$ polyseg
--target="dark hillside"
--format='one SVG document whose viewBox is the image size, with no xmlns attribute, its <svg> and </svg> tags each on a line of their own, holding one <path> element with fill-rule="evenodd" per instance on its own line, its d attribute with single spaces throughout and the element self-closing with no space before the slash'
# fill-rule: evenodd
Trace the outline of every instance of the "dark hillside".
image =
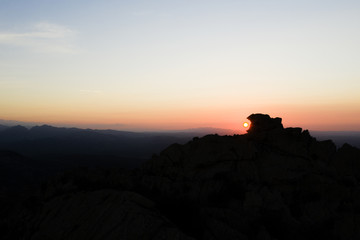
<svg viewBox="0 0 360 240">
<path fill-rule="evenodd" d="M 7 126 L 3 125 L 0 124 L 0 132 L 8 128 Z"/>
<path fill-rule="evenodd" d="M 261 114 L 249 115 L 251 126 L 247 134 L 230 136 L 207 135 L 201 138 L 195 138 L 185 144 L 173 144 L 134 170 L 94 168 L 74 169 L 63 173 L 42 185 L 39 193 L 23 199 L 16 211 L 7 211 L 2 220 L 3 239 L 204 239 L 285 240 L 326 239 L 331 240 L 360 239 L 360 150 L 347 144 L 338 149 L 332 141 L 318 141 L 305 130 L 298 128 L 284 128 L 280 119 Z"/>
<path fill-rule="evenodd" d="M 99 130 L 68 128 L 60 128 L 44 125 L 33 127 L 30 129 L 20 126 L 10 127 L 0 132 L 0 150 L 16 152 L 24 156 L 31 158 L 52 161 L 60 159 L 65 162 L 76 161 L 76 156 L 88 156 L 89 160 L 102 157 L 104 162 L 108 161 L 108 158 L 128 160 L 134 159 L 136 162 L 124 162 L 123 167 L 130 166 L 134 167 L 139 165 L 139 163 L 151 157 L 154 153 L 158 153 L 166 147 L 175 142 L 184 143 L 195 135 L 185 135 L 187 136 L 153 133 L 140 133 L 109 130 Z"/>
</svg>

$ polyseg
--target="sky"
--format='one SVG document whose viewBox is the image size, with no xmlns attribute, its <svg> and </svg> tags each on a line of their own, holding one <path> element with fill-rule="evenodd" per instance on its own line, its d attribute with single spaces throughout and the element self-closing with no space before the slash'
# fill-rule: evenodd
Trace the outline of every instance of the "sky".
<svg viewBox="0 0 360 240">
<path fill-rule="evenodd" d="M 360 131 L 360 0 L 256 0 L 252 1 L 236 0 L 169 0 L 165 1 L 77 0 L 0 0 L 0 119 L 91 127 L 98 126 L 115 126 L 119 129 L 136 130 L 158 130 L 209 127 L 232 129 L 241 129 L 246 117 L 253 113 L 266 113 L 273 117 L 282 117 L 285 126 L 297 126 L 313 130 L 341 130 Z"/>
</svg>

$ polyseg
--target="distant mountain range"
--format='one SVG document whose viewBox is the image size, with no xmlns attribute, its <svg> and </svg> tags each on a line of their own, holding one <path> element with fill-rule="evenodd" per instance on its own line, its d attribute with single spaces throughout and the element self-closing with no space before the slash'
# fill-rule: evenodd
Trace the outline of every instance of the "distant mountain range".
<svg viewBox="0 0 360 240">
<path fill-rule="evenodd" d="M 107 160 L 113 163 L 122 163 L 124 167 L 132 167 L 136 166 L 153 155 L 158 153 L 163 149 L 173 143 L 184 143 L 190 140 L 194 137 L 200 137 L 212 133 L 217 133 L 222 134 L 229 133 L 229 130 L 220 129 L 204 128 L 194 129 L 182 131 L 164 132 L 136 132 L 112 130 L 98 130 L 74 128 L 55 127 L 47 125 L 29 127 L 25 127 L 20 125 L 8 127 L 0 124 L 0 150 L 15 152 L 24 156 L 35 159 L 45 159 L 48 161 L 58 161 L 63 165 L 81 162 L 82 165 L 92 165 L 91 160 L 101 159 L 101 164 L 105 164 Z M 81 159 L 87 159 L 87 161 L 81 161 Z"/>
<path fill-rule="evenodd" d="M 104 129 L 121 132 L 125 132 L 138 133 L 136 132 L 145 133 L 156 133 L 154 134 L 163 133 L 193 133 L 208 134 L 212 134 L 216 133 L 220 135 L 231 135 L 238 132 L 232 129 L 228 129 L 208 127 L 203 127 L 186 129 L 168 130 L 148 130 L 144 131 L 138 130 L 122 130 L 125 126 L 121 124 L 92 124 L 90 128 L 86 125 L 82 125 L 76 126 L 60 124 L 56 125 L 56 124 L 52 127 L 65 128 L 91 129 Z M 11 120 L 6 120 L 0 119 L 0 131 L 5 128 L 9 127 L 18 126 L 23 126 L 29 129 L 36 126 L 40 126 L 49 125 L 44 123 L 38 122 L 27 122 Z M 121 130 L 118 128 L 121 127 Z"/>
<path fill-rule="evenodd" d="M 8 128 L 9 128 L 9 126 L 1 125 L 0 126 L 0 131 L 4 130 Z"/>
<path fill-rule="evenodd" d="M 311 131 L 311 134 L 319 140 L 325 140 L 332 139 L 337 146 L 337 147 L 341 147 L 343 144 L 347 143 L 358 148 L 360 148 L 360 131 Z"/>
<path fill-rule="evenodd" d="M 115 136 L 124 139 L 128 138 L 133 139 L 147 138 L 149 140 L 154 137 L 159 138 L 172 138 L 179 139 L 181 142 L 184 138 L 187 140 L 196 136 L 200 137 L 209 134 L 229 135 L 238 134 L 242 134 L 242 132 L 237 132 L 231 129 L 211 128 L 197 128 L 178 130 L 156 131 L 137 132 L 131 131 L 126 131 L 107 129 L 108 130 L 86 129 L 71 127 L 72 128 L 48 126 L 50 125 L 33 126 L 29 123 L 14 121 L 6 121 L 0 119 L 0 131 L 0 144 L 3 143 L 22 141 L 36 140 L 48 138 L 72 138 L 76 136 L 78 137 L 83 137 L 98 138 L 100 141 L 105 139 L 109 140 Z M 311 134 L 321 140 L 332 139 L 337 146 L 339 147 L 345 143 L 347 143 L 360 148 L 360 131 L 311 131 Z M 28 125 L 13 125 L 17 123 L 23 123 Z"/>
</svg>

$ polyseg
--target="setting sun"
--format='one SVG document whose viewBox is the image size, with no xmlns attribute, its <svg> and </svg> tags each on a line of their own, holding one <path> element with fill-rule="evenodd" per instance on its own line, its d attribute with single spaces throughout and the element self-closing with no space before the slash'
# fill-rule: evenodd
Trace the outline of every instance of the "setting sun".
<svg viewBox="0 0 360 240">
<path fill-rule="evenodd" d="M 247 122 L 244 122 L 243 125 L 246 129 L 249 125 Z"/>
</svg>

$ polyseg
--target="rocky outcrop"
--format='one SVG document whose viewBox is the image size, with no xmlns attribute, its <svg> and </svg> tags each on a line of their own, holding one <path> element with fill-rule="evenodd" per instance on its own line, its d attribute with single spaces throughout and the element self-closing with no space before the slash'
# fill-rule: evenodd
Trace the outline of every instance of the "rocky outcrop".
<svg viewBox="0 0 360 240">
<path fill-rule="evenodd" d="M 282 120 L 281 118 L 272 118 L 268 115 L 266 114 L 262 114 L 258 113 L 256 114 L 252 114 L 247 118 L 252 122 L 248 131 L 249 133 L 253 133 L 258 132 L 256 133 L 264 132 L 276 129 L 283 129 Z"/>
<path fill-rule="evenodd" d="M 191 238 L 185 235 L 173 224 L 156 210 L 154 202 L 136 193 L 124 191 L 119 191 L 103 189 L 96 191 L 69 193 L 56 197 L 45 203 L 37 216 L 31 220 L 31 224 L 25 232 L 25 239 L 97 239 L 150 239 L 169 239 L 190 240 Z"/>
<path fill-rule="evenodd" d="M 345 226 L 338 220 L 346 216 L 348 222 L 351 216 L 356 219 L 358 215 L 352 207 L 345 209 L 340 206 L 345 202 L 357 203 L 353 193 L 360 193 L 358 182 L 359 178 L 360 151 L 345 146 L 337 151 L 332 141 L 318 141 L 300 128 L 283 128 L 280 118 L 271 118 L 267 115 L 254 114 L 248 117 L 252 124 L 247 135 L 223 136 L 210 135 L 192 141 L 184 145 L 172 145 L 160 154 L 144 164 L 141 169 L 140 180 L 143 188 L 151 191 L 160 202 L 165 198 L 167 202 L 180 203 L 181 213 L 188 212 L 188 218 L 198 219 L 194 222 L 201 222 L 201 229 L 195 236 L 199 239 L 231 239 L 345 239 L 341 233 Z M 360 237 L 359 232 L 347 229 L 353 233 L 346 235 L 354 238 Z M 359 227 L 354 219 L 350 225 Z M 186 206 L 195 206 L 196 211 Z M 168 211 L 173 211 L 170 206 Z"/>
<path fill-rule="evenodd" d="M 184 145 L 173 144 L 135 170 L 131 171 L 103 170 L 79 170 L 66 173 L 44 185 L 42 195 L 36 197 L 37 208 L 24 208 L 21 214 L 26 221 L 15 221 L 7 236 L 14 236 L 15 231 L 22 239 L 215 239 L 244 239 L 248 240 L 287 239 L 299 240 L 304 239 L 360 239 L 360 150 L 349 145 L 337 149 L 332 141 L 318 141 L 300 128 L 283 128 L 280 119 L 261 114 L 249 115 L 251 126 L 247 134 L 230 136 L 209 135 L 202 138 L 195 138 Z"/>
</svg>

